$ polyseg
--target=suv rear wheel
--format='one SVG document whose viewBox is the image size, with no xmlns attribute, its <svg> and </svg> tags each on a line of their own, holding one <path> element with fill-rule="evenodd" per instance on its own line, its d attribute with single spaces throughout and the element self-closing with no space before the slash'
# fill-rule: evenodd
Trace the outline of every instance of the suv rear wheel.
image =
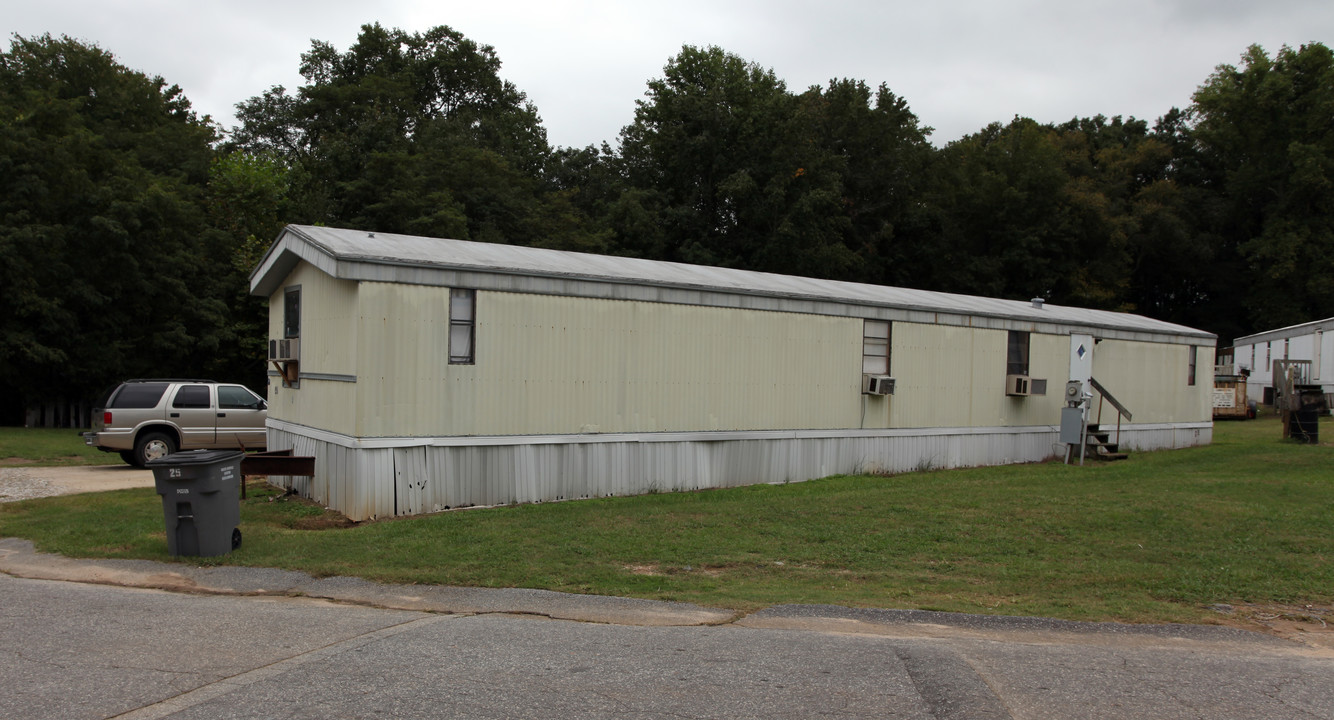
<svg viewBox="0 0 1334 720">
<path fill-rule="evenodd" d="M 148 461 L 167 456 L 176 451 L 176 443 L 170 436 L 159 432 L 145 433 L 136 441 L 132 464 L 142 468 Z"/>
</svg>

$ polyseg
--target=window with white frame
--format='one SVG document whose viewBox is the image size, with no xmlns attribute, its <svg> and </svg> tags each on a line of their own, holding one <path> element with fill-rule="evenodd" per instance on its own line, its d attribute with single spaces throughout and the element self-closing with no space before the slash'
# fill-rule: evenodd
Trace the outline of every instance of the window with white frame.
<svg viewBox="0 0 1334 720">
<path fill-rule="evenodd" d="M 1192 386 L 1196 385 L 1196 380 L 1197 358 L 1198 350 L 1197 346 L 1192 345 L 1188 347 L 1188 385 Z"/>
<path fill-rule="evenodd" d="M 475 325 L 476 291 L 469 289 L 451 289 L 449 305 L 450 328 L 449 335 L 449 364 L 475 364 Z"/>
<path fill-rule="evenodd" d="M 864 320 L 863 347 L 863 365 L 862 370 L 863 374 L 884 375 L 890 375 L 890 325 L 889 321 Z"/>
</svg>

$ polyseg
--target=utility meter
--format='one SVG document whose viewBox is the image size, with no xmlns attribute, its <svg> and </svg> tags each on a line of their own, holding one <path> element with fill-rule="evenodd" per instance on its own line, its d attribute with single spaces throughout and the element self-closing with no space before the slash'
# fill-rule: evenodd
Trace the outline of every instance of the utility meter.
<svg viewBox="0 0 1334 720">
<path fill-rule="evenodd" d="M 1077 380 L 1067 382 L 1065 393 L 1065 398 L 1068 404 L 1077 404 L 1082 401 L 1083 383 Z"/>
</svg>

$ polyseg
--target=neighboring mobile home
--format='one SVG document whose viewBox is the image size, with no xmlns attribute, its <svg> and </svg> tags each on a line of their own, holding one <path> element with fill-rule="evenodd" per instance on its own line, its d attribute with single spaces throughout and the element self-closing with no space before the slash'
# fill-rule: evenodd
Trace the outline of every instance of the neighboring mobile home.
<svg viewBox="0 0 1334 720">
<path fill-rule="evenodd" d="M 1057 442 L 1066 381 L 1095 379 L 1134 414 L 1121 428 L 1121 446 L 1136 449 L 1172 448 L 1210 443 L 1215 335 L 1130 314 L 543 249 L 292 225 L 284 230 L 251 277 L 251 293 L 270 298 L 269 447 L 316 457 L 315 477 L 277 479 L 354 519 L 428 512 L 448 508 L 805 480 L 835 474 L 1039 461 L 1065 452 Z M 1118 416 L 1107 406 L 1104 424 Z"/>
<path fill-rule="evenodd" d="M 1301 385 L 1320 385 L 1330 407 L 1334 407 L 1334 317 L 1289 327 L 1267 331 L 1235 339 L 1233 355 L 1237 373 L 1249 372 L 1247 392 L 1250 397 L 1260 399 L 1266 404 L 1274 404 L 1274 369 L 1276 361 L 1296 362 L 1302 374 Z"/>
</svg>

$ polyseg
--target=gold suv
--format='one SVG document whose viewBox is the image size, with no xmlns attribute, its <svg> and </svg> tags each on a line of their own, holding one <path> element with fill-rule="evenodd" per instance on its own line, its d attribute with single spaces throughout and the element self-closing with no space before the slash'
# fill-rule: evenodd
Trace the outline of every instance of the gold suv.
<svg viewBox="0 0 1334 720">
<path fill-rule="evenodd" d="M 107 452 L 118 452 L 125 462 L 137 466 L 180 450 L 197 449 L 224 449 L 263 450 L 266 446 L 267 403 L 264 399 L 244 386 L 203 380 L 173 379 L 139 379 L 125 381 L 112 391 L 94 412 L 92 432 L 82 433 L 86 444 Z"/>
</svg>

